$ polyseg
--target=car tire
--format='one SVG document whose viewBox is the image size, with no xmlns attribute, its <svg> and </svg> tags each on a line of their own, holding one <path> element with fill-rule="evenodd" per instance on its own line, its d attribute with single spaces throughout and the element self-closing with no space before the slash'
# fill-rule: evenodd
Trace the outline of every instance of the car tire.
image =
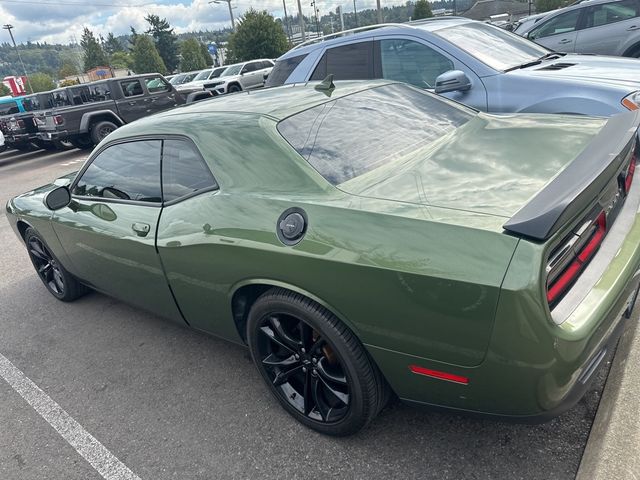
<svg viewBox="0 0 640 480">
<path fill-rule="evenodd" d="M 59 300 L 66 302 L 72 301 L 87 293 L 89 288 L 79 282 L 74 276 L 69 273 L 51 252 L 47 245 L 33 228 L 28 228 L 24 234 L 25 242 L 29 256 L 38 276 L 50 293 Z"/>
<path fill-rule="evenodd" d="M 58 140 L 50 142 L 54 145 L 54 146 L 56 150 L 61 151 L 65 151 L 70 149 L 73 148 L 73 144 L 70 141 L 66 140 Z"/>
<path fill-rule="evenodd" d="M 242 89 L 239 85 L 235 84 L 233 84 L 228 87 L 228 93 L 234 93 L 242 91 Z"/>
<path fill-rule="evenodd" d="M 87 150 L 88 149 L 93 149 L 94 143 L 89 135 L 81 135 L 70 139 L 70 143 L 75 147 L 81 149 Z"/>
<path fill-rule="evenodd" d="M 261 295 L 252 306 L 247 319 L 247 339 L 253 360 L 269 389 L 286 411 L 303 424 L 321 433 L 334 436 L 344 436 L 353 434 L 366 427 L 384 406 L 389 397 L 389 388 L 382 375 L 356 336 L 333 314 L 317 303 L 299 294 L 275 287 Z"/>
<path fill-rule="evenodd" d="M 99 144 L 103 139 L 118 128 L 113 122 L 107 121 L 100 121 L 91 127 L 91 139 L 95 145 Z"/>
</svg>

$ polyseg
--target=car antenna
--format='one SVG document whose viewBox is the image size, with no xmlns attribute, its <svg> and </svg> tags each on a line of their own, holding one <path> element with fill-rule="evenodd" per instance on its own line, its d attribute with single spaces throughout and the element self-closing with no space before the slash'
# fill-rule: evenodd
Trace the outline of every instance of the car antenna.
<svg viewBox="0 0 640 480">
<path fill-rule="evenodd" d="M 331 96 L 331 94 L 335 88 L 335 84 L 333 82 L 334 75 L 330 73 L 327 77 L 322 80 L 319 84 L 315 86 L 315 90 L 320 91 L 324 93 L 328 96 Z"/>
</svg>

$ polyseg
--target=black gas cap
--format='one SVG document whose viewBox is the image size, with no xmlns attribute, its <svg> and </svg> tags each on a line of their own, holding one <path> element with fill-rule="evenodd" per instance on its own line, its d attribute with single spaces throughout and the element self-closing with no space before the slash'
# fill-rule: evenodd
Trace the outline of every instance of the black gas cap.
<svg viewBox="0 0 640 480">
<path fill-rule="evenodd" d="M 307 227 L 307 217 L 305 212 L 301 208 L 294 207 L 283 212 L 278 220 L 277 227 L 277 231 L 280 241 L 286 245 L 295 245 L 303 238 Z"/>
</svg>

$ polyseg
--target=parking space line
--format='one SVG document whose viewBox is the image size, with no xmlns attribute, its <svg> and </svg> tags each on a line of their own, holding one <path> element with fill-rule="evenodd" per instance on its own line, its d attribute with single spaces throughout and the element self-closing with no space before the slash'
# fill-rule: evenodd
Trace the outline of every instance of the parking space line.
<svg viewBox="0 0 640 480">
<path fill-rule="evenodd" d="M 106 480 L 140 480 L 140 478 L 136 475 L 85 429 L 11 362 L 0 353 L 0 376 L 43 418 Z"/>
</svg>

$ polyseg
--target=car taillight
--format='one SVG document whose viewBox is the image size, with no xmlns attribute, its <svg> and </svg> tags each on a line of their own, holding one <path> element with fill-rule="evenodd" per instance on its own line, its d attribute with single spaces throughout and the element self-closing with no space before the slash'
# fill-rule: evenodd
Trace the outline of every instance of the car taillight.
<svg viewBox="0 0 640 480">
<path fill-rule="evenodd" d="M 636 152 L 632 156 L 628 167 L 626 173 L 623 178 L 624 194 L 628 194 L 632 183 L 635 170 L 636 166 Z"/>
<path fill-rule="evenodd" d="M 55 125 L 62 125 L 63 123 L 63 117 L 59 115 L 55 115 L 57 116 L 54 116 L 54 121 Z"/>
<path fill-rule="evenodd" d="M 606 213 L 602 210 L 595 217 L 590 215 L 576 232 L 571 234 L 551 255 L 547 268 L 547 299 L 550 309 L 554 307 L 577 279 L 599 248 L 606 234 L 607 228 Z"/>
</svg>

